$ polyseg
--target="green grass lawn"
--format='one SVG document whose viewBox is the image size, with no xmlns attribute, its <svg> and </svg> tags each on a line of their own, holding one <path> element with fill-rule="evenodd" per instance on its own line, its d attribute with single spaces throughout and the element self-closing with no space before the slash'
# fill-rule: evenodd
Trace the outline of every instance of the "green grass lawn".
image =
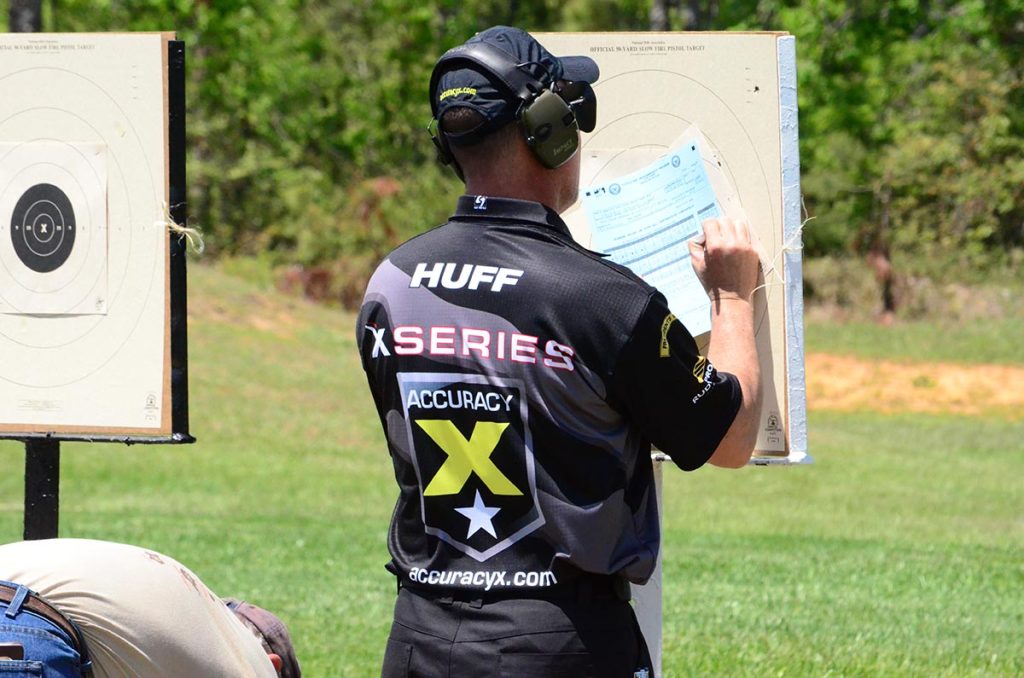
<svg viewBox="0 0 1024 678">
<path fill-rule="evenodd" d="M 902 359 L 968 363 L 1024 364 L 1024 317 L 1006 317 L 974 322 L 922 321 L 902 321 L 890 327 L 868 322 L 849 322 L 840 324 L 820 322 L 810 324 L 806 327 L 805 336 L 808 350 L 820 350 L 878 359 Z"/>
<path fill-rule="evenodd" d="M 798 468 L 703 469 L 689 475 L 665 468 L 665 675 L 794 676 L 1018 676 L 1024 671 L 1024 424 L 967 418 L 811 412 L 810 445 L 816 464 Z M 219 594 L 244 596 L 281 614 L 291 628 L 307 676 L 376 676 L 389 624 L 395 583 L 384 570 L 386 529 L 395 495 L 389 461 L 356 358 L 352 315 L 267 293 L 208 267 L 190 268 L 190 336 L 192 447 L 62 444 L 61 535 L 133 542 L 164 551 L 189 565 Z M 0 451 L 0 541 L 15 541 L 21 535 L 23 445 L 3 441 Z M 998 344 L 1005 327 L 962 337 L 963 349 L 946 354 L 947 341 L 924 341 L 929 332 L 915 328 L 890 328 L 912 358 L 979 361 L 977 346 Z M 873 344 L 872 328 L 808 327 L 809 349 L 856 353 Z M 985 362 L 1022 362 L 1018 348 L 989 349 Z"/>
</svg>

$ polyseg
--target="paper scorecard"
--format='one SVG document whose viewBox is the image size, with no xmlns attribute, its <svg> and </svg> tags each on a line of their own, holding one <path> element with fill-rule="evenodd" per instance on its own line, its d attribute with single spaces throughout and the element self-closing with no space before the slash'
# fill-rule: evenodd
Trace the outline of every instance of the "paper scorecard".
<svg viewBox="0 0 1024 678">
<path fill-rule="evenodd" d="M 701 225 L 705 219 L 719 217 L 734 211 L 725 209 L 706 167 L 709 162 L 699 130 L 692 126 L 662 155 L 639 169 L 616 178 L 591 185 L 581 191 L 581 210 L 586 216 L 591 235 L 590 248 L 607 255 L 611 260 L 629 268 L 664 295 L 671 309 L 694 337 L 710 332 L 710 301 L 692 267 L 688 243 L 702 232 Z M 734 208 L 734 191 L 725 186 L 728 206 Z"/>
</svg>

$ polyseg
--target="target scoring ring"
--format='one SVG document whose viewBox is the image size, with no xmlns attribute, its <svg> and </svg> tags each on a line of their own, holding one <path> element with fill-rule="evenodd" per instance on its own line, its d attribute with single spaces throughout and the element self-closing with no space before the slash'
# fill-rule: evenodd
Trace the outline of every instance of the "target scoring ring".
<svg viewBox="0 0 1024 678">
<path fill-rule="evenodd" d="M 56 270 L 66 262 L 73 249 L 77 229 L 74 211 L 70 200 L 62 190 L 53 184 L 41 183 L 28 188 L 17 201 L 11 219 L 11 235 L 14 251 L 25 266 L 38 273 L 46 273 Z"/>
</svg>

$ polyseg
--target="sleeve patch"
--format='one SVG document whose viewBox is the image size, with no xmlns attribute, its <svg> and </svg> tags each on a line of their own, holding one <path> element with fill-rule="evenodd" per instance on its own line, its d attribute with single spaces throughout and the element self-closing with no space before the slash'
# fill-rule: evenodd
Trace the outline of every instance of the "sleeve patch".
<svg viewBox="0 0 1024 678">
<path fill-rule="evenodd" d="M 692 373 L 694 377 L 699 384 L 704 384 L 705 380 L 711 375 L 708 374 L 710 366 L 705 356 L 699 355 L 698 356 L 693 368 Z"/>
<path fill-rule="evenodd" d="M 661 358 L 665 358 L 670 357 L 670 347 L 668 339 L 668 333 L 672 324 L 677 318 L 673 313 L 669 313 L 662 322 L 661 329 L 661 337 L 659 354 Z"/>
</svg>

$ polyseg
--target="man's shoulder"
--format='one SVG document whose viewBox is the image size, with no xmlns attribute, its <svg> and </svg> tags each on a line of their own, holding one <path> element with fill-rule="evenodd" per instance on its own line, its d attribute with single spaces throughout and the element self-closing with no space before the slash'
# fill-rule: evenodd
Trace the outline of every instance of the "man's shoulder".
<svg viewBox="0 0 1024 678">
<path fill-rule="evenodd" d="M 588 249 L 570 237 L 556 233 L 560 246 L 551 250 L 551 260 L 548 262 L 551 274 L 564 282 L 558 287 L 568 287 L 596 300 L 604 300 L 610 302 L 614 299 L 630 298 L 636 300 L 645 300 L 656 290 L 631 270 L 609 259 L 605 254 Z"/>
<path fill-rule="evenodd" d="M 431 246 L 431 241 L 435 241 L 439 237 L 444 237 L 446 227 L 453 223 L 449 220 L 429 227 L 423 231 L 409 238 L 393 248 L 387 256 L 390 257 L 396 254 L 407 252 L 415 252 Z"/>
<path fill-rule="evenodd" d="M 559 273 L 565 274 L 573 271 L 608 281 L 634 287 L 645 296 L 654 290 L 631 270 L 608 259 L 606 255 L 586 248 L 569 235 L 535 223 L 510 221 L 500 222 L 484 219 L 474 220 L 462 218 L 450 220 L 413 237 L 393 249 L 387 258 L 394 262 L 407 261 L 412 257 L 428 255 L 434 258 L 450 255 L 460 258 L 478 258 L 486 256 L 506 258 L 512 250 L 524 264 L 554 265 Z"/>
<path fill-rule="evenodd" d="M 427 286 L 455 290 L 462 279 L 471 289 L 478 289 L 473 276 L 488 280 L 493 276 L 518 282 L 516 289 L 552 303 L 557 301 L 582 309 L 596 305 L 617 307 L 623 310 L 643 304 L 656 290 L 629 269 L 577 243 L 570 235 L 527 222 L 453 219 L 416 236 L 393 249 L 377 267 L 367 291 L 396 292 L 421 279 L 438 283 Z M 491 281 L 487 290 L 496 291 L 497 282 Z"/>
</svg>

